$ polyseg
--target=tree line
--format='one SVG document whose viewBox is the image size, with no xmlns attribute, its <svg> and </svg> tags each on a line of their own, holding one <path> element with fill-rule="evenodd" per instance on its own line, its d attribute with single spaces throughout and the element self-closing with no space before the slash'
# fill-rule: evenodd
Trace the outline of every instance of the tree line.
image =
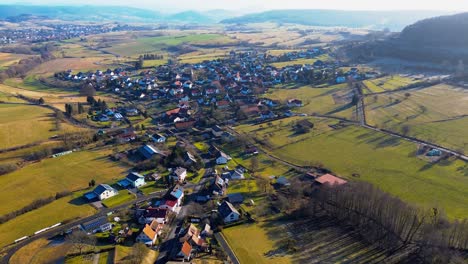
<svg viewBox="0 0 468 264">
<path fill-rule="evenodd" d="M 402 248 L 408 245 L 412 245 L 418 248 L 418 254 L 430 262 L 437 259 L 444 259 L 443 263 L 448 263 L 452 260 L 458 258 L 458 251 L 468 249 L 468 223 L 467 219 L 449 222 L 442 210 L 436 207 L 430 208 L 420 208 L 406 203 L 396 197 L 382 191 L 371 184 L 363 182 L 350 182 L 341 186 L 312 188 L 306 187 L 302 184 L 291 184 L 291 193 L 301 194 L 308 198 L 299 207 L 297 211 L 304 216 L 313 217 L 319 214 L 325 214 L 335 219 L 341 223 L 345 223 L 353 227 L 367 242 L 378 245 L 384 248 Z M 291 204 L 283 204 L 287 207 Z"/>
</svg>

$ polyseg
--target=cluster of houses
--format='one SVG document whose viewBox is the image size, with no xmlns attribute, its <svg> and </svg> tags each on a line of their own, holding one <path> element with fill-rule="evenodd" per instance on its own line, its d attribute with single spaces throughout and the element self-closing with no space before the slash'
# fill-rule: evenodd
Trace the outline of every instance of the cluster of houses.
<svg viewBox="0 0 468 264">
<path fill-rule="evenodd" d="M 41 27 L 30 27 L 6 28 L 0 31 L 0 43 L 30 42 L 38 42 L 58 40 L 63 40 L 97 34 L 127 30 L 131 29 L 134 30 L 138 30 L 138 27 L 124 26 L 112 24 L 86 24 L 82 25 L 73 23 L 72 24 L 66 23 L 52 24 L 48 23 Z M 29 19 L 27 15 L 22 15 L 8 18 L 11 22 L 18 22 Z"/>
</svg>

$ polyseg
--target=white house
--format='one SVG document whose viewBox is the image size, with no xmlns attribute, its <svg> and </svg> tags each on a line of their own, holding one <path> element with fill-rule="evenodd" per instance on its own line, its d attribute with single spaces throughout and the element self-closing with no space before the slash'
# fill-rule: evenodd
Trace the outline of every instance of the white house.
<svg viewBox="0 0 468 264">
<path fill-rule="evenodd" d="M 229 223 L 233 222 L 238 221 L 240 217 L 240 213 L 236 210 L 232 204 L 226 201 L 225 201 L 219 206 L 218 211 L 219 213 L 225 223 Z"/>
<path fill-rule="evenodd" d="M 178 167 L 171 173 L 170 177 L 174 179 L 175 181 L 182 182 L 184 181 L 187 175 L 187 171 L 186 169 L 181 167 Z"/>
<path fill-rule="evenodd" d="M 227 164 L 230 159 L 231 161 L 231 157 L 225 153 L 221 151 L 219 151 L 219 155 L 216 160 L 216 164 L 220 165 L 223 164 Z"/>
<path fill-rule="evenodd" d="M 100 200 L 104 200 L 108 198 L 112 197 L 118 194 L 118 191 L 107 184 L 100 184 L 91 192 L 86 193 L 85 196 L 88 200 L 92 200 L 96 199 L 96 198 Z"/>
<path fill-rule="evenodd" d="M 224 131 L 217 125 L 216 125 L 211 128 L 212 134 L 216 137 L 220 137 Z"/>
<path fill-rule="evenodd" d="M 166 137 L 160 134 L 157 133 L 155 134 L 151 137 L 154 142 L 159 143 L 164 143 L 166 141 Z"/>
<path fill-rule="evenodd" d="M 152 208 L 150 207 L 145 210 L 141 215 L 139 219 L 139 223 L 142 224 L 147 224 L 152 222 L 155 221 L 162 224 L 165 224 L 168 218 L 168 213 L 167 209 L 157 208 Z"/>
<path fill-rule="evenodd" d="M 141 186 L 145 185 L 145 180 L 144 176 L 134 172 L 130 172 L 126 177 L 126 178 L 118 182 L 118 184 L 124 188 L 133 187 L 133 188 L 137 188 Z"/>
</svg>

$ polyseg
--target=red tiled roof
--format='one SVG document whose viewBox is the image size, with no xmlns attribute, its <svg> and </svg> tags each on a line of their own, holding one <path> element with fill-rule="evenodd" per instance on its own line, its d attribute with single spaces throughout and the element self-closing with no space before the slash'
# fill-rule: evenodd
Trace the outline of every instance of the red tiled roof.
<svg viewBox="0 0 468 264">
<path fill-rule="evenodd" d="M 189 257 L 191 253 L 192 249 L 192 247 L 188 242 L 184 242 L 182 247 L 181 252 L 187 257 Z"/>
<path fill-rule="evenodd" d="M 321 184 L 339 185 L 342 185 L 347 183 L 347 181 L 337 177 L 331 174 L 326 174 L 317 178 L 316 181 L 317 182 Z"/>
<path fill-rule="evenodd" d="M 176 205 L 177 201 L 178 200 L 166 200 L 165 205 L 169 206 L 170 207 L 174 207 Z"/>
</svg>

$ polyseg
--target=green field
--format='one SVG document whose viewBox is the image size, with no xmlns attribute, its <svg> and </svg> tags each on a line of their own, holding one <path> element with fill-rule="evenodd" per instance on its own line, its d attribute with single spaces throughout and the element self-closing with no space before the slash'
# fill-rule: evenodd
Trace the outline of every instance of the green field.
<svg viewBox="0 0 468 264">
<path fill-rule="evenodd" d="M 167 60 L 161 59 L 163 60 L 144 60 L 143 63 L 143 68 L 157 67 L 158 66 L 167 64 Z"/>
<path fill-rule="evenodd" d="M 109 208 L 117 206 L 123 204 L 132 200 L 136 198 L 135 195 L 126 190 L 120 190 L 118 195 L 115 196 L 107 199 L 103 201 L 102 202 L 103 205 Z"/>
<path fill-rule="evenodd" d="M 0 214 L 4 214 L 23 207 L 37 199 L 53 196 L 58 192 L 67 190 L 72 191 L 80 190 L 88 187 L 88 182 L 94 178 L 97 184 L 111 182 L 123 178 L 126 168 L 120 166 L 116 163 L 111 162 L 106 156 L 111 152 L 81 151 L 60 157 L 47 159 L 33 164 L 9 174 L 0 177 L 0 184 L 3 190 L 0 194 L 0 199 L 7 202 L 0 209 Z"/>
<path fill-rule="evenodd" d="M 291 257 L 272 257 L 272 258 L 265 256 L 265 253 L 275 249 L 275 245 L 278 241 L 273 237 L 269 236 L 266 228 L 262 227 L 258 224 L 241 225 L 224 229 L 222 233 L 240 261 L 242 263 L 262 264 L 263 263 L 276 263 L 280 264 L 287 263 L 292 263 Z"/>
<path fill-rule="evenodd" d="M 371 125 L 402 133 L 405 127 L 407 134 L 418 138 L 432 142 L 467 153 L 468 151 L 468 104 L 466 103 L 468 99 L 468 93 L 466 90 L 446 85 L 437 85 L 432 87 L 411 91 L 405 91 L 366 97 L 365 101 L 366 105 L 366 110 L 367 122 Z M 408 92 L 410 96 L 405 96 Z"/>
<path fill-rule="evenodd" d="M 227 53 L 226 51 L 221 51 L 213 50 L 215 51 L 209 50 L 199 51 L 191 53 L 184 54 L 178 57 L 179 63 L 187 63 L 191 64 L 200 63 L 207 60 L 209 61 L 219 59 L 221 59 L 225 57 Z"/>
<path fill-rule="evenodd" d="M 326 121 L 317 119 L 313 121 L 316 125 L 312 132 L 305 135 L 295 136 L 290 129 L 291 124 L 283 120 L 283 124 L 263 130 L 258 130 L 259 126 L 247 127 L 240 127 L 235 130 L 246 132 L 252 131 L 248 135 L 261 139 L 265 139 L 264 135 L 274 133 L 273 137 L 267 137 L 272 147 L 269 151 L 276 156 L 294 163 L 302 165 L 314 165 L 321 164 L 340 176 L 355 180 L 361 180 L 373 183 L 385 191 L 398 196 L 409 202 L 424 206 L 437 206 L 443 208 L 450 218 L 466 218 L 468 214 L 468 197 L 466 193 L 468 186 L 468 163 L 458 160 L 452 160 L 437 164 L 430 164 L 414 156 L 418 146 L 412 143 L 387 136 L 380 133 L 353 126 L 335 130 L 326 126 Z"/>
<path fill-rule="evenodd" d="M 152 37 L 148 37 L 138 38 L 134 40 L 125 40 L 120 43 L 116 43 L 109 48 L 106 48 L 107 51 L 124 56 L 133 56 L 148 53 L 157 52 L 161 52 L 165 48 L 172 46 L 175 46 L 186 43 L 202 45 L 205 44 L 224 44 L 233 42 L 232 38 L 218 34 L 192 34 L 190 35 L 176 35 Z"/>
<path fill-rule="evenodd" d="M 270 65 L 275 67 L 277 68 L 281 68 L 292 65 L 297 65 L 312 64 L 319 60 L 325 61 L 329 61 L 331 59 L 328 54 L 323 54 L 314 58 L 308 59 L 299 59 L 290 61 L 282 62 L 271 63 Z"/>
<path fill-rule="evenodd" d="M 53 116 L 54 112 L 52 110 L 45 108 L 36 106 L 9 104 L 0 104 L 0 149 L 1 149 L 28 144 L 47 139 L 51 136 L 59 133 L 59 131 L 54 131 L 55 127 L 55 124 Z"/>
<path fill-rule="evenodd" d="M 388 76 L 376 79 L 363 81 L 364 85 L 368 88 L 364 88 L 363 91 L 364 94 L 374 93 L 378 93 L 388 91 L 399 89 L 408 85 L 416 83 L 420 81 L 413 78 L 396 75 Z"/>
<path fill-rule="evenodd" d="M 303 86 L 298 88 L 278 89 L 271 89 L 266 95 L 266 97 L 275 100 L 279 100 L 282 104 L 286 104 L 288 99 L 292 99 L 296 98 L 303 101 L 303 107 L 297 108 L 296 112 L 311 114 L 315 113 L 322 114 L 333 115 L 350 119 L 353 119 L 353 113 L 354 107 L 350 104 L 352 100 L 352 92 L 348 89 L 346 84 L 341 84 L 322 88 L 318 88 L 310 86 Z"/>
<path fill-rule="evenodd" d="M 0 247 L 2 247 L 13 242 L 14 240 L 24 236 L 33 234 L 36 231 L 41 229 L 63 221 L 91 215 L 97 211 L 92 207 L 82 202 L 81 198 L 82 192 L 79 192 L 74 195 L 62 198 L 40 208 L 19 216 L 5 223 L 0 225 L 0 231 L 2 234 L 0 237 Z M 20 197 L 15 194 L 10 194 L 9 201 L 14 204 L 15 200 L 10 197 Z M 3 205 L 2 209 L 6 207 Z"/>
</svg>

